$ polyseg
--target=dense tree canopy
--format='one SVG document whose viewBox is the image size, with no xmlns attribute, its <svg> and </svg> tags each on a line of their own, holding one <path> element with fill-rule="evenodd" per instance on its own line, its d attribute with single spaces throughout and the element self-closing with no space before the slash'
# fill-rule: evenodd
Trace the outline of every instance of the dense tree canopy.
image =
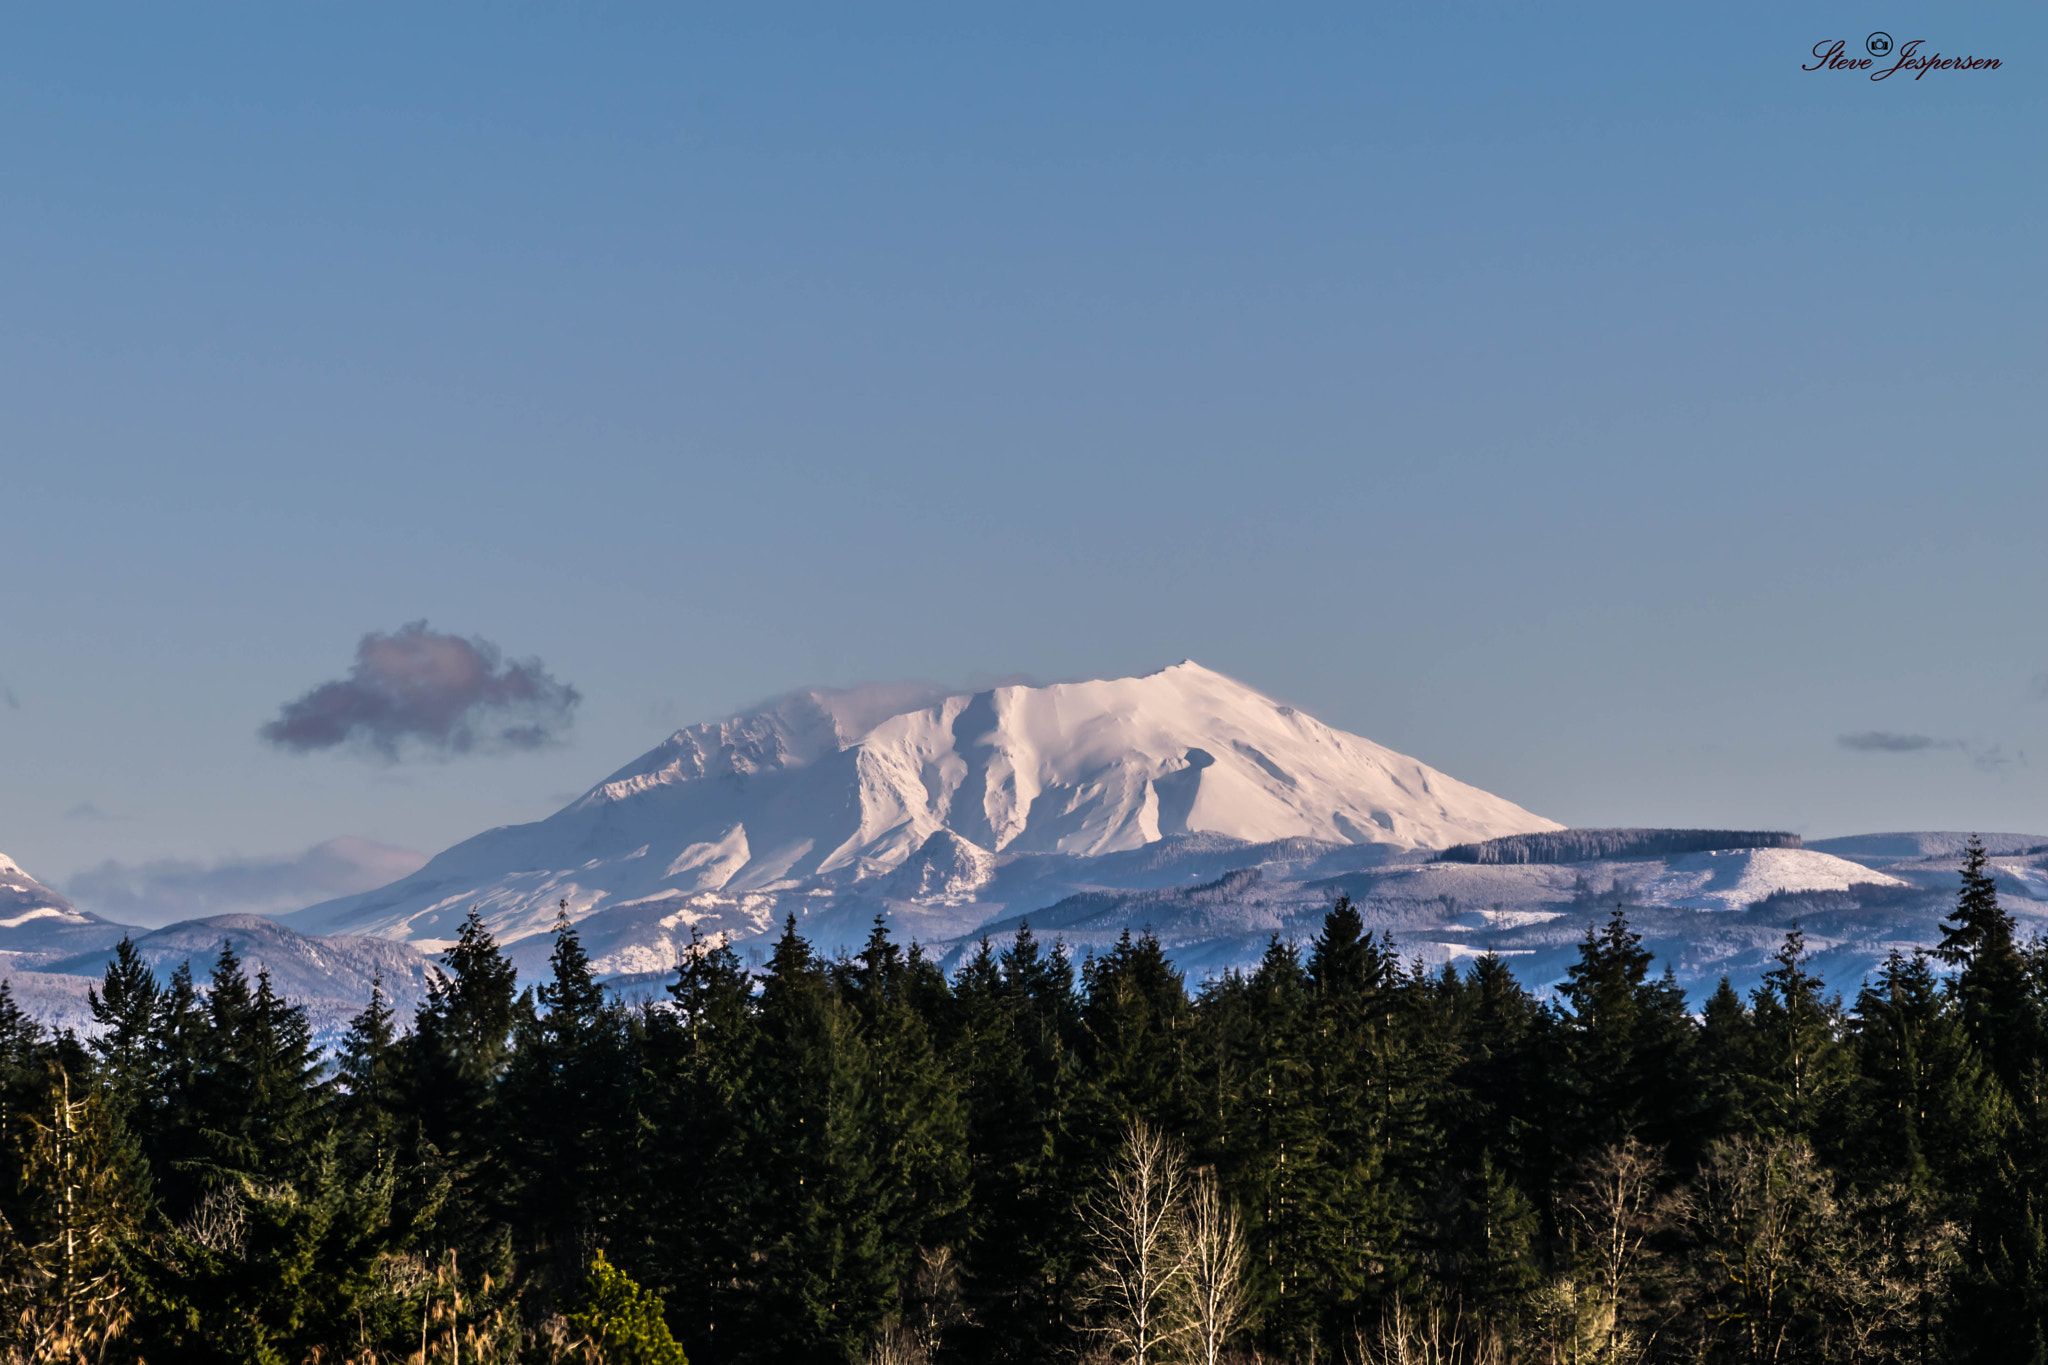
<svg viewBox="0 0 2048 1365">
<path fill-rule="evenodd" d="M 1432 971 L 1402 960 L 1359 907 L 1339 899 L 1309 944 L 1272 941 L 1256 967 L 1190 984 L 1150 932 L 1080 961 L 1026 929 L 970 950 L 950 974 L 879 921 L 860 952 L 826 960 L 789 923 L 758 974 L 722 942 L 692 941 L 665 993 L 631 1004 L 605 990 L 564 912 L 546 977 L 526 991 L 474 912 L 412 1018 L 398 1017 L 380 990 L 329 1056 L 314 1047 L 304 1014 L 225 945 L 201 984 L 188 969 L 160 981 L 125 943 L 92 996 L 93 1038 L 50 1037 L 0 988 L 0 1324 L 17 1358 L 176 1361 L 694 1360 L 698 1362 L 1048 1361 L 1086 1356 L 1331 1361 L 1410 1359 L 1430 1340 L 1444 1360 L 2048 1361 L 2048 947 L 2020 941 L 1975 853 L 1936 955 L 1895 955 L 1847 1002 L 1816 975 L 1796 929 L 1748 999 L 1724 984 L 1694 1012 L 1617 908 L 1587 929 L 1576 964 L 1540 997 L 1494 956 Z M 1142 1270 L 1143 1295 L 1106 1293 L 1106 1248 Z M 1145 1209 L 1142 1237 L 1115 1223 L 1117 1207 Z"/>
</svg>

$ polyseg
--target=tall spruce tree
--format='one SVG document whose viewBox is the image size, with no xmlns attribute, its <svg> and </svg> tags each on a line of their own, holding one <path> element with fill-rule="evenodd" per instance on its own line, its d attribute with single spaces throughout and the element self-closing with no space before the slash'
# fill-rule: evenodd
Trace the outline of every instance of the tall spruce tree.
<svg viewBox="0 0 2048 1365">
<path fill-rule="evenodd" d="M 1559 1097 L 1568 1107 L 1558 1134 L 1574 1158 L 1634 1135 L 1655 1146 L 1682 1138 L 1692 1126 L 1699 1099 L 1692 1073 L 1693 1024 L 1682 993 L 1669 971 L 1657 982 L 1648 978 L 1652 957 L 1618 903 L 1604 927 L 1590 926 L 1559 993 L 1564 1003 L 1564 1083 Z"/>
<path fill-rule="evenodd" d="M 97 1060 L 114 1108 L 124 1116 L 144 1102 L 151 1069 L 150 1044 L 160 990 L 154 974 L 128 936 L 124 935 L 105 971 L 100 988 L 88 990 L 88 1003 L 98 1032 L 89 1045 Z"/>
<path fill-rule="evenodd" d="M 633 1181 L 638 1118 L 633 1105 L 633 1080 L 623 1010 L 607 1001 L 564 901 L 558 911 L 548 980 L 536 991 L 537 1008 L 517 1021 L 517 1043 L 502 1086 L 509 1149 L 516 1164 L 517 1220 L 560 1293 L 582 1283 L 598 1250 L 605 1246 Z"/>
<path fill-rule="evenodd" d="M 1311 945 L 1307 967 L 1313 990 L 1313 1092 L 1326 1154 L 1302 1218 L 1312 1253 L 1291 1273 L 1312 1278 L 1318 1311 L 1285 1349 L 1312 1355 L 1334 1353 L 1381 1317 L 1383 1304 L 1407 1280 L 1417 1192 L 1396 1182 L 1404 1133 L 1421 1101 L 1411 1090 L 1399 999 L 1400 967 L 1391 946 L 1365 932 L 1362 916 L 1347 896 L 1338 898 Z"/>
<path fill-rule="evenodd" d="M 450 1183 L 431 1236 L 438 1245 L 457 1248 L 466 1264 L 493 1271 L 501 1279 L 510 1272 L 508 1230 L 510 1178 L 503 1159 L 505 1133 L 498 1086 L 510 1058 L 516 1009 L 516 971 L 502 954 L 476 906 L 468 911 L 456 940 L 429 975 L 426 994 L 402 1047 L 405 1090 L 411 1119 Z"/>
<path fill-rule="evenodd" d="M 2040 1025 L 2030 993 L 2026 964 L 2016 940 L 2014 918 L 1999 904 L 1994 877 L 1986 871 L 1990 860 L 1978 837 L 1973 834 L 1967 844 L 1956 908 L 1942 923 L 1943 938 L 1934 955 L 1955 971 L 1952 988 L 1960 1005 L 1963 1025 L 2010 1094 L 2018 1098 L 2026 1088 L 2028 1071 L 2036 1058 Z"/>
<path fill-rule="evenodd" d="M 743 1296 L 748 1318 L 736 1328 L 735 1360 L 836 1363 L 857 1353 L 872 1331 L 899 1305 L 899 1289 L 878 1211 L 879 1178 L 869 1137 L 868 1058 L 849 1012 L 836 997 L 828 971 L 797 932 L 791 916 L 762 976 L 758 1013 L 759 1047 L 742 1099 L 744 1169 L 747 1186 L 742 1223 L 751 1239 Z"/>
<path fill-rule="evenodd" d="M 1766 1132 L 1830 1143 L 1841 1132 L 1840 1105 L 1853 1078 L 1853 1059 L 1842 1040 L 1845 1029 L 1839 999 L 1826 996 L 1824 983 L 1805 968 L 1810 956 L 1802 933 L 1796 926 L 1790 930 L 1751 1000 L 1756 1068 L 1752 1081 L 1755 1108 Z"/>
<path fill-rule="evenodd" d="M 1848 1133 L 1850 1163 L 1869 1179 L 1944 1190 L 1953 1206 L 1967 1213 L 1968 1203 L 1990 1178 L 2017 1116 L 1947 1001 L 1924 953 L 1908 958 L 1894 949 L 1876 979 L 1859 990 L 1850 1024 L 1856 1065 L 1854 1117 Z"/>
<path fill-rule="evenodd" d="M 691 940 L 680 956 L 676 979 L 668 988 L 672 1009 L 650 1009 L 645 1016 L 642 1151 L 638 1162 L 648 1179 L 634 1204 L 634 1245 L 651 1287 L 662 1292 L 685 1348 L 702 1359 L 730 1359 L 745 1343 L 735 1335 L 747 1319 L 742 1305 L 752 1244 L 745 1225 L 749 1192 L 743 1145 L 742 1108 L 757 1049 L 751 979 L 733 948 L 725 940 L 706 941 L 693 927 Z"/>
</svg>

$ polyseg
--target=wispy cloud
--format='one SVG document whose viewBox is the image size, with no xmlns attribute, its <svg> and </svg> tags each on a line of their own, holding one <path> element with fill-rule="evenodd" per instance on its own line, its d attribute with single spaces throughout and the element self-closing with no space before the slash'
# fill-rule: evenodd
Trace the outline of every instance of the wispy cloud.
<svg viewBox="0 0 2048 1365">
<path fill-rule="evenodd" d="M 8 709 L 18 711 L 22 709 L 17 695 L 10 684 L 0 681 L 0 700 Z"/>
<path fill-rule="evenodd" d="M 72 901 L 115 921 L 154 927 L 183 920 L 230 913 L 281 914 L 336 897 L 373 889 L 408 875 L 426 862 L 424 853 L 358 838 L 346 837 L 325 841 L 294 857 L 230 858 L 207 863 L 169 859 L 130 865 L 109 861 L 73 876 L 62 889 Z"/>
<path fill-rule="evenodd" d="M 2016 750 L 2009 753 L 1998 743 L 1985 744 L 1950 738 L 1940 738 L 1919 734 L 1873 730 L 1839 735 L 1837 743 L 1840 747 L 1854 751 L 1872 753 L 1909 753 L 1927 751 L 1953 751 L 1965 754 L 1974 767 L 1986 772 L 2000 772 L 2007 768 L 2026 765 L 2025 751 Z"/>
<path fill-rule="evenodd" d="M 575 688 L 552 677 L 538 659 L 506 661 L 492 642 L 431 631 L 425 621 L 416 621 L 391 634 L 374 632 L 361 638 L 348 677 L 323 683 L 282 707 L 279 717 L 261 728 L 261 738 L 276 746 L 302 753 L 348 746 L 363 754 L 394 762 L 408 751 L 446 757 L 481 752 L 535 749 L 556 741 L 569 726 L 581 697 Z"/>
<path fill-rule="evenodd" d="M 1879 731 L 1868 731 L 1838 736 L 1838 742 L 1841 747 L 1855 751 L 1904 753 L 1932 749 L 1953 749 L 1962 747 L 1960 741 L 1938 739 L 1924 735 Z"/>
<path fill-rule="evenodd" d="M 66 810 L 61 817 L 67 820 L 96 822 L 113 821 L 125 818 L 108 814 L 98 807 L 95 800 L 89 798 Z"/>
</svg>

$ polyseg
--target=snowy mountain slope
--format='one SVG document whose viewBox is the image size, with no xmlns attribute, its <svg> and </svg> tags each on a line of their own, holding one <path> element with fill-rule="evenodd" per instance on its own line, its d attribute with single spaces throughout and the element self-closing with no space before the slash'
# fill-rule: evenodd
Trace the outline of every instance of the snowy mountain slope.
<svg viewBox="0 0 2048 1365">
<path fill-rule="evenodd" d="M 127 928 L 76 907 L 71 902 L 34 879 L 10 858 L 0 854 L 0 968 L 33 966 L 54 956 L 83 951 L 116 943 Z"/>
<path fill-rule="evenodd" d="M 375 934 L 434 950 L 451 940 L 467 907 L 476 903 L 507 942 L 544 934 L 563 899 L 576 919 L 625 917 L 588 933 L 618 943 L 611 969 L 625 971 L 633 934 L 658 954 L 693 927 L 747 940 L 788 914 L 831 916 L 847 902 L 968 905 L 1017 862 L 1076 865 L 1188 837 L 1234 846 L 1292 840 L 1375 850 L 1368 859 L 1560 826 L 1370 741 L 1338 730 L 1190 661 L 1141 677 L 939 696 L 918 687 L 798 692 L 745 715 L 682 730 L 544 822 L 490 831 L 444 852 L 412 876 L 378 891 L 318 905 L 289 917 L 296 929 Z"/>
<path fill-rule="evenodd" d="M 387 997 L 406 1010 L 422 999 L 428 961 L 409 946 L 378 939 L 314 938 L 296 933 L 268 918 L 251 915 L 227 915 L 150 930 L 114 922 L 82 910 L 32 878 L 10 859 L 0 854 L 0 978 L 7 979 L 19 1005 L 51 1028 L 70 1028 L 89 1035 L 94 1029 L 85 994 L 101 978 L 119 940 L 128 936 L 162 979 L 188 960 L 202 987 L 224 940 L 233 941 L 249 975 L 268 967 L 278 991 L 306 1006 L 318 1037 L 336 1039 L 368 999 L 373 978 L 382 975 Z"/>
<path fill-rule="evenodd" d="M 188 964 L 196 981 L 203 986 L 224 944 L 231 944 L 249 978 L 267 969 L 278 993 L 303 1002 L 323 1001 L 357 1010 L 368 1001 L 373 980 L 381 977 L 386 998 L 405 1009 L 423 1000 L 428 960 L 408 946 L 380 939 L 339 936 L 317 938 L 299 934 L 265 916 L 232 914 L 185 922 L 150 931 L 132 931 L 133 946 L 163 981 L 180 965 Z M 114 952 L 104 948 L 50 961 L 42 971 L 101 978 Z"/>
<path fill-rule="evenodd" d="M 1972 833 L 1953 831 L 1916 831 L 1846 836 L 1809 842 L 1804 846 L 1877 868 L 1904 861 L 1961 858 Z M 2005 833 L 1985 833 L 1975 836 L 1993 856 L 2017 856 L 2048 851 L 2048 835 Z"/>
</svg>

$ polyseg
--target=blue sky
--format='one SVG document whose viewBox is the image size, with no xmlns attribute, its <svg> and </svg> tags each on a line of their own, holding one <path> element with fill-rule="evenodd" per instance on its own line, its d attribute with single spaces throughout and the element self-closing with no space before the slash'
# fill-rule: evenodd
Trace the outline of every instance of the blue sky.
<svg viewBox="0 0 2048 1365">
<path fill-rule="evenodd" d="M 107 860 L 287 858 L 343 834 L 432 850 L 489 825 L 538 817 L 677 727 L 805 683 L 1128 674 L 1191 657 L 1568 824 L 2048 830 L 2043 431 L 2047 22 L 2038 6 L 1870 8 L 1200 7 L 1064 7 L 481 7 L 14 8 L 0 24 L 0 849 L 56 883 Z M 345 671 L 361 636 L 419 620 L 542 662 L 583 697 L 565 742 L 538 750 L 394 764 L 265 746 L 256 733 L 285 703 Z M 1816 41 L 1882 29 L 2005 65 L 1907 82 L 1799 69 Z M 1877 732 L 1930 744 L 1852 749 L 1840 737 Z"/>
</svg>

